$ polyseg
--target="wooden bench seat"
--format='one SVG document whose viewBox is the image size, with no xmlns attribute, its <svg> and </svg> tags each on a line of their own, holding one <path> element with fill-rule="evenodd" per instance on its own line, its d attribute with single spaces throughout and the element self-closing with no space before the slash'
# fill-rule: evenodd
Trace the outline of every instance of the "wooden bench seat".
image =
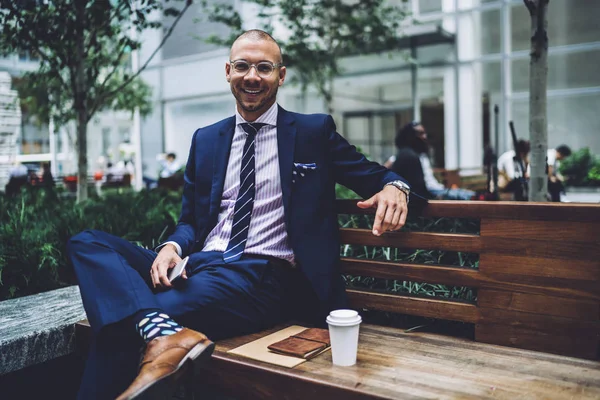
<svg viewBox="0 0 600 400">
<path fill-rule="evenodd" d="M 327 352 L 292 369 L 267 364 L 232 354 L 227 351 L 273 332 L 283 326 L 264 332 L 218 342 L 212 361 L 197 378 L 199 391 L 204 386 L 215 386 L 236 398 L 248 399 L 413 399 L 429 398 L 442 399 L 514 399 L 518 398 L 537 399 L 600 399 L 600 362 L 474 342 L 470 340 L 429 333 L 413 332 L 407 333 L 399 329 L 364 323 L 361 327 L 357 364 L 352 367 L 337 367 L 332 364 L 331 352 Z"/>
<path fill-rule="evenodd" d="M 231 354 L 226 352 L 281 328 L 219 342 L 211 361 L 197 376 L 198 390 L 210 386 L 241 399 L 423 399 L 427 398 L 574 399 L 600 399 L 600 205 L 586 204 L 432 201 L 422 214 L 426 217 L 445 217 L 478 220 L 478 233 L 393 232 L 375 238 L 365 226 L 343 227 L 340 234 L 342 244 L 364 247 L 436 250 L 477 254 L 478 260 L 473 267 L 342 257 L 342 274 L 401 282 L 409 281 L 471 288 L 475 294 L 473 300 L 415 296 L 408 293 L 381 292 L 355 287 L 347 288 L 351 306 L 364 314 L 379 311 L 461 322 L 473 327 L 473 340 L 364 323 L 361 327 L 357 365 L 350 367 L 334 367 L 328 352 L 290 370 Z M 346 215 L 373 214 L 373 210 L 360 210 L 354 200 L 338 201 L 338 213 Z M 78 337 L 84 337 L 90 330 L 80 323 Z"/>
</svg>

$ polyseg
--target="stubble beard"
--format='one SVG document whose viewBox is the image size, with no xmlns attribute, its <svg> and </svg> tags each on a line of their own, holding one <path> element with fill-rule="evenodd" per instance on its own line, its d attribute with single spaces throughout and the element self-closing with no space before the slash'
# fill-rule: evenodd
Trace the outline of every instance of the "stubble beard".
<svg viewBox="0 0 600 400">
<path fill-rule="evenodd" d="M 275 87 L 271 94 L 260 101 L 254 105 L 248 105 L 244 102 L 242 98 L 243 94 L 243 88 L 234 88 L 232 85 L 231 90 L 234 96 L 238 105 L 246 112 L 255 112 L 260 110 L 264 108 L 272 101 L 277 97 L 278 87 Z"/>
</svg>

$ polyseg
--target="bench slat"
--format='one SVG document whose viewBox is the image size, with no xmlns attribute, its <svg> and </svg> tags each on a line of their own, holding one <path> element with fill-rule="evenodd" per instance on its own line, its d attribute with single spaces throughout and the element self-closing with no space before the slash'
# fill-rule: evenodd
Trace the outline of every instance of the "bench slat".
<svg viewBox="0 0 600 400">
<path fill-rule="evenodd" d="M 341 259 L 341 268 L 343 273 L 358 276 L 366 276 L 385 279 L 408 280 L 419 282 L 436 283 L 450 285 L 474 287 L 480 286 L 484 281 L 476 269 L 459 267 L 404 263 L 380 261 L 345 257 Z"/>
<path fill-rule="evenodd" d="M 387 232 L 381 236 L 377 237 L 368 229 L 342 228 L 340 232 L 341 243 L 346 244 L 373 246 L 410 248 L 421 249 L 436 249 L 450 251 L 459 251 L 477 253 L 482 250 L 482 243 L 481 238 L 477 235 L 438 233 L 416 232 Z"/>
<path fill-rule="evenodd" d="M 480 253 L 493 253 L 494 256 L 507 254 L 524 256 L 538 258 L 543 258 L 562 259 L 563 263 L 569 260 L 583 260 L 596 261 L 600 260 L 600 245 L 577 242 L 540 240 L 528 239 L 518 239 L 495 237 L 482 237 L 483 249 Z"/>
<path fill-rule="evenodd" d="M 600 263 L 596 260 L 583 260 L 575 258 L 568 261 L 561 259 L 546 257 L 530 257 L 523 255 L 516 253 L 498 254 L 480 254 L 480 259 L 479 270 L 486 273 L 497 273 L 545 278 L 555 278 L 558 284 L 566 280 L 585 281 L 592 281 L 596 282 L 600 281 Z M 596 285 L 597 291 L 600 291 L 600 286 Z"/>
<path fill-rule="evenodd" d="M 559 335 L 553 332 L 536 330 L 525 327 L 497 324 L 480 323 L 476 325 L 475 334 L 475 340 L 484 343 L 489 343 L 504 346 L 511 346 L 546 352 L 590 359 L 597 359 L 598 339 L 597 335 L 586 335 L 580 334 L 575 336 Z M 600 371 L 600 365 L 595 369 Z M 600 382 L 600 375 L 598 379 Z"/>
<path fill-rule="evenodd" d="M 584 320 L 595 321 L 600 320 L 600 302 L 586 299 L 577 299 L 542 295 L 538 295 L 514 292 L 491 290 L 480 290 L 477 297 L 478 305 L 482 307 L 525 312 Z"/>
<path fill-rule="evenodd" d="M 558 223 L 553 221 L 502 220 L 482 218 L 480 228 L 481 236 L 487 236 L 520 239 L 543 239 L 553 241 L 583 242 L 597 245 L 600 240 L 600 223 L 586 222 L 562 221 Z"/>
<path fill-rule="evenodd" d="M 371 309 L 434 318 L 474 323 L 479 320 L 479 311 L 476 305 L 470 303 L 450 300 L 444 300 L 437 298 L 431 298 L 417 297 L 348 289 L 347 291 L 349 300 L 352 307 Z"/>
<path fill-rule="evenodd" d="M 600 222 L 600 205 L 580 203 L 552 203 L 518 202 L 500 201 L 496 202 L 474 201 L 467 203 L 463 201 L 434 201 L 429 202 L 422 212 L 422 216 L 429 217 L 483 218 L 529 220 L 562 221 Z M 375 213 L 375 209 L 361 209 L 356 206 L 357 200 L 337 200 L 336 204 L 339 214 L 355 214 L 359 215 Z"/>
<path fill-rule="evenodd" d="M 485 324 L 499 323 L 503 325 L 519 327 L 542 331 L 551 332 L 554 334 L 574 337 L 587 335 L 596 337 L 600 330 L 600 321 L 595 321 L 583 320 L 517 311 L 492 308 L 479 307 L 480 318 L 478 322 Z"/>
<path fill-rule="evenodd" d="M 345 257 L 341 259 L 342 273 L 358 276 L 365 276 L 384 279 L 391 279 L 461 286 L 483 289 L 494 289 L 501 291 L 526 293 L 536 295 L 554 296 L 559 303 L 566 298 L 585 299 L 592 301 L 600 300 L 599 284 L 593 280 L 575 280 L 552 276 L 530 276 L 514 274 L 507 274 L 484 271 L 468 268 L 380 261 Z M 518 265 L 513 268 L 518 270 Z"/>
</svg>

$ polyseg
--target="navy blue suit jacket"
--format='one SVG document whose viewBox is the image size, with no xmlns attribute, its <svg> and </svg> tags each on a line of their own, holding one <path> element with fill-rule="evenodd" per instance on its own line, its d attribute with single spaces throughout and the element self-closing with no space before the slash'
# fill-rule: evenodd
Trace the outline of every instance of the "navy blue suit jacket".
<svg viewBox="0 0 600 400">
<path fill-rule="evenodd" d="M 345 291 L 339 268 L 340 247 L 335 199 L 335 182 L 339 183 L 353 190 L 364 198 L 369 198 L 381 190 L 386 183 L 402 178 L 379 164 L 369 161 L 342 137 L 338 134 L 332 117 L 324 114 L 307 115 L 289 112 L 279 107 L 277 123 L 278 150 L 286 229 L 298 266 L 317 296 L 320 314 L 332 309 L 346 306 Z M 230 117 L 210 126 L 199 129 L 194 133 L 186 169 L 181 216 L 175 232 L 168 240 L 178 242 L 184 255 L 201 250 L 208 234 L 216 226 L 235 126 L 235 117 Z M 304 177 L 292 181 L 294 163 L 316 163 L 316 169 L 307 172 Z"/>
</svg>

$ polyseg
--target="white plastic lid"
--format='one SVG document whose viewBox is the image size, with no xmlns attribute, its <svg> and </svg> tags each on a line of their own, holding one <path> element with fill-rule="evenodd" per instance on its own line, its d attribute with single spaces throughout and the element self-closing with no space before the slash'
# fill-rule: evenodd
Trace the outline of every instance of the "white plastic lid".
<svg viewBox="0 0 600 400">
<path fill-rule="evenodd" d="M 335 310 L 330 313 L 326 320 L 328 324 L 336 326 L 351 326 L 356 325 L 362 322 L 361 318 L 356 311 L 347 309 L 342 309 L 338 310 Z"/>
</svg>

